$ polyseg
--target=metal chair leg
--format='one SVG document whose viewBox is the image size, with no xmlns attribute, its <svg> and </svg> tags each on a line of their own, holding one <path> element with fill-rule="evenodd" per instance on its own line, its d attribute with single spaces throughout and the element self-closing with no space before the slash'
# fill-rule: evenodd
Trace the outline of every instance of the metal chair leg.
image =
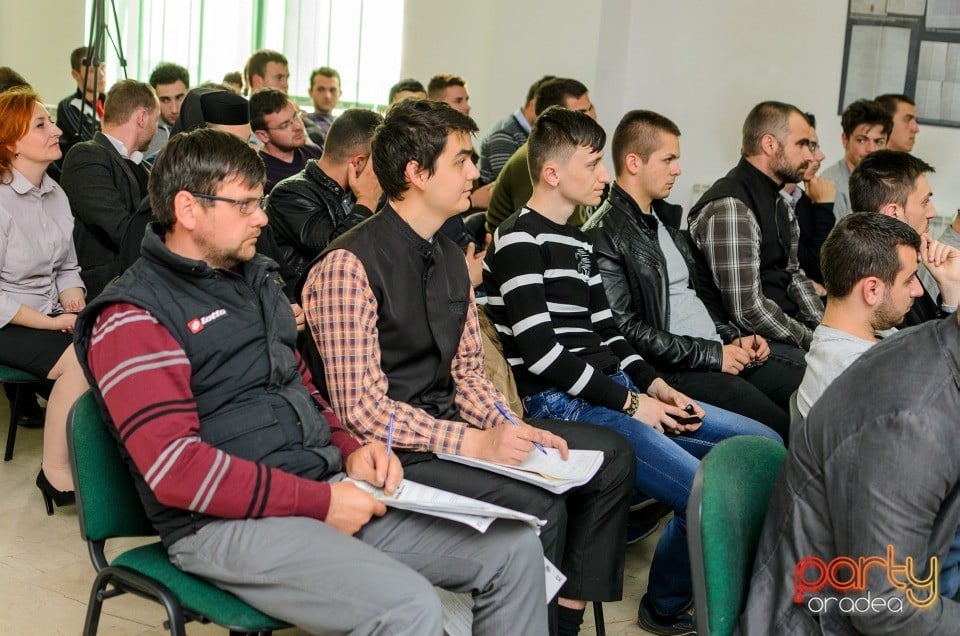
<svg viewBox="0 0 960 636">
<path fill-rule="evenodd" d="M 8 461 L 12 459 L 18 425 L 18 420 L 21 397 L 21 390 L 22 384 L 16 383 L 14 391 L 14 398 L 10 406 L 10 417 L 6 444 L 4 456 L 4 461 Z"/>
<path fill-rule="evenodd" d="M 602 603 L 596 600 L 593 604 L 594 617 L 595 621 L 595 629 L 597 636 L 605 636 L 605 627 L 602 607 Z"/>
</svg>

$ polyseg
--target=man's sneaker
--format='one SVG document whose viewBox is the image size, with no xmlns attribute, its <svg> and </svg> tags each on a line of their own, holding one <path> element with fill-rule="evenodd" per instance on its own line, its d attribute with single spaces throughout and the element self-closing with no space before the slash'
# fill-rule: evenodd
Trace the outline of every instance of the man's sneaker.
<svg viewBox="0 0 960 636">
<path fill-rule="evenodd" d="M 685 609 L 673 615 L 662 615 L 653 606 L 649 599 L 649 595 L 645 593 L 640 602 L 638 612 L 638 625 L 643 629 L 654 634 L 666 636 L 695 636 L 697 632 L 694 617 Z"/>
</svg>

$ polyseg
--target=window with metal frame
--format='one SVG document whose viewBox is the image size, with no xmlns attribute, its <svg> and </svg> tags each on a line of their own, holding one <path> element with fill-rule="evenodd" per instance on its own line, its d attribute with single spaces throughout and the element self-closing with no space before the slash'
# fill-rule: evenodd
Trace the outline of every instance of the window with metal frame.
<svg viewBox="0 0 960 636">
<path fill-rule="evenodd" d="M 309 78 L 313 69 L 324 65 L 336 69 L 340 75 L 342 96 L 338 110 L 352 106 L 378 108 L 386 103 L 389 87 L 397 81 L 400 69 L 403 11 L 403 0 L 114 0 L 118 22 L 108 15 L 109 35 L 106 56 L 108 85 L 124 77 L 119 65 L 118 40 L 128 62 L 127 76 L 146 81 L 155 66 L 163 61 L 181 64 L 190 71 L 192 86 L 209 81 L 220 82 L 227 72 L 242 71 L 247 57 L 260 47 L 281 51 L 289 60 L 289 93 L 301 104 L 311 108 Z M 92 3 L 87 1 L 88 18 Z M 113 33 L 117 23 L 121 33 Z"/>
</svg>

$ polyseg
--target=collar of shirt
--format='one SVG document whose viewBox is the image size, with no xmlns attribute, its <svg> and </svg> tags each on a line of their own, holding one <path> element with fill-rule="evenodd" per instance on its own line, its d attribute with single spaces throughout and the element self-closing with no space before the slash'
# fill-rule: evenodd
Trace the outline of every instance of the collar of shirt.
<svg viewBox="0 0 960 636">
<path fill-rule="evenodd" d="M 531 131 L 531 125 L 527 121 L 522 112 L 522 109 L 518 108 L 513 114 L 514 117 L 523 130 L 529 134 Z"/>
<path fill-rule="evenodd" d="M 42 177 L 40 187 L 36 188 L 24 175 L 14 168 L 12 171 L 13 178 L 11 184 L 12 189 L 19 195 L 23 195 L 34 189 L 42 196 L 53 190 L 57 185 L 48 174 L 44 173 Z"/>
<path fill-rule="evenodd" d="M 780 196 L 792 207 L 790 208 L 795 208 L 796 204 L 802 196 L 803 192 L 799 186 L 794 188 L 793 193 L 788 193 L 784 188 L 779 191 Z"/>
<path fill-rule="evenodd" d="M 143 153 L 136 150 L 129 154 L 124 143 L 116 138 L 106 133 L 103 133 L 105 137 L 109 140 L 114 147 L 121 156 L 131 161 L 135 164 L 140 164 L 144 157 Z"/>
</svg>

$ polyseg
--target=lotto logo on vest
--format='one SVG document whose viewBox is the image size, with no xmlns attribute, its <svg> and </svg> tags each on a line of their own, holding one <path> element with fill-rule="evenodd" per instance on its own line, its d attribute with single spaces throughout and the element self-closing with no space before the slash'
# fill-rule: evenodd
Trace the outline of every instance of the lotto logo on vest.
<svg viewBox="0 0 960 636">
<path fill-rule="evenodd" d="M 193 319 L 187 322 L 187 327 L 192 334 L 196 334 L 203 330 L 206 325 L 226 315 L 227 314 L 226 310 L 221 308 L 216 310 L 205 316 Z"/>
<path fill-rule="evenodd" d="M 905 601 L 917 609 L 927 609 L 933 606 L 939 596 L 939 576 L 938 557 L 930 557 L 925 577 L 921 578 L 923 564 L 915 563 L 913 557 L 906 557 L 901 564 L 897 562 L 894 546 L 888 544 L 885 556 L 862 556 L 857 559 L 846 556 L 838 556 L 827 562 L 816 556 L 808 556 L 797 562 L 794 571 L 794 603 L 805 605 L 814 614 L 826 613 L 833 604 L 844 614 L 859 614 L 885 612 L 902 613 Z M 867 587 L 868 571 L 877 570 L 885 575 L 890 586 L 899 593 L 888 597 L 872 596 Z M 838 592 L 840 596 L 822 595 L 829 589 Z"/>
</svg>

